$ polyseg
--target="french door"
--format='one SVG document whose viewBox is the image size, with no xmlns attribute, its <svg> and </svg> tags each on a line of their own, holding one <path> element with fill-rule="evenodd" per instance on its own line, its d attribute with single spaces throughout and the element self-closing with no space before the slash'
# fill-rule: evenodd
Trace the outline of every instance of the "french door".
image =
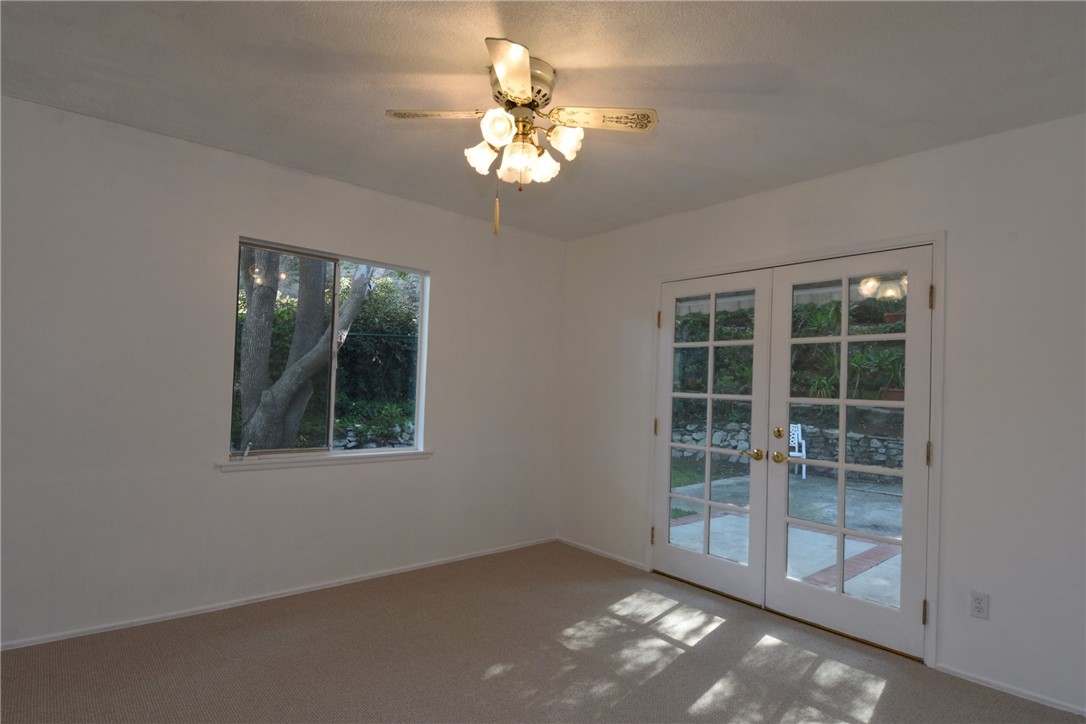
<svg viewBox="0 0 1086 724">
<path fill-rule="evenodd" d="M 932 263 L 931 247 L 923 246 L 663 284 L 660 346 L 654 564 L 656 570 L 915 656 L 923 655 L 923 607 L 926 564 L 931 319 L 928 300 Z"/>
</svg>

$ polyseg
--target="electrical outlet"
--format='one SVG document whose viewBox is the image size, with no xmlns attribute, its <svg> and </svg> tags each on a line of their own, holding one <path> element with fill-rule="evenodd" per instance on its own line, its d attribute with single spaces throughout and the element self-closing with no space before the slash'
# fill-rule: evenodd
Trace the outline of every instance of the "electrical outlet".
<svg viewBox="0 0 1086 724">
<path fill-rule="evenodd" d="M 977 618 L 985 619 L 989 618 L 989 594 L 975 591 L 971 591 L 970 596 L 970 615 Z"/>
</svg>

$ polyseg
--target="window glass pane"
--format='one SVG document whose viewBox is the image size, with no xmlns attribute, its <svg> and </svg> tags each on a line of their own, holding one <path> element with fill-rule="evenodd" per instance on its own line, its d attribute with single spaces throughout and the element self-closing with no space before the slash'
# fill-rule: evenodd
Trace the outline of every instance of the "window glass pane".
<svg viewBox="0 0 1086 724">
<path fill-rule="evenodd" d="M 673 400 L 672 415 L 672 441 L 696 445 L 706 445 L 707 400 L 676 398 Z"/>
<path fill-rule="evenodd" d="M 902 499 L 903 489 L 901 476 L 879 475 L 849 470 L 846 474 L 845 510 L 845 524 L 849 529 L 866 532 L 892 538 L 900 538 L 902 525 Z"/>
<path fill-rule="evenodd" d="M 749 507 L 750 489 L 750 469 L 749 458 L 735 455 L 713 453 L 711 457 L 710 472 L 710 499 L 716 502 L 726 503 L 740 507 Z"/>
<path fill-rule="evenodd" d="M 692 550 L 703 553 L 705 548 L 705 505 L 674 497 L 670 501 L 670 510 L 669 543 Z"/>
<path fill-rule="evenodd" d="M 705 484 L 705 452 L 701 450 L 693 450 L 685 448 L 673 447 L 671 453 L 670 489 L 675 493 L 692 497 L 704 497 Z"/>
<path fill-rule="evenodd" d="M 849 308 L 848 333 L 852 335 L 902 333 L 906 331 L 906 300 L 908 285 L 907 275 L 900 273 L 851 278 L 849 282 Z"/>
<path fill-rule="evenodd" d="M 708 347 L 680 348 L 674 349 L 673 391 L 682 392 L 707 392 L 708 378 Z"/>
<path fill-rule="evenodd" d="M 900 608 L 901 567 L 901 546 L 896 544 L 871 541 L 846 535 L 845 540 L 844 582 L 844 594 L 879 603 L 896 608 Z"/>
<path fill-rule="evenodd" d="M 839 396 L 839 342 L 812 344 L 793 344 L 791 354 L 791 377 L 790 394 L 794 397 L 833 398 Z"/>
<path fill-rule="evenodd" d="M 740 346 L 718 347 L 714 350 L 714 373 L 713 394 L 736 394 L 747 395 L 751 394 L 753 374 L 753 345 L 742 345 Z"/>
<path fill-rule="evenodd" d="M 810 527 L 790 523 L 787 527 L 787 577 L 827 589 L 836 590 L 838 577 L 837 554 L 837 536 Z"/>
<path fill-rule="evenodd" d="M 899 469 L 903 467 L 904 447 L 904 409 L 898 408 L 847 406 L 846 411 L 846 463 L 866 465 Z"/>
<path fill-rule="evenodd" d="M 754 339 L 754 289 L 736 292 L 716 294 L 716 315 L 714 327 L 714 340 Z"/>
<path fill-rule="evenodd" d="M 240 252 L 231 437 L 231 451 L 324 448 L 328 445 L 328 407 L 330 380 L 332 293 L 335 263 L 329 260 L 241 245 Z"/>
<path fill-rule="evenodd" d="M 856 342 L 848 344 L 848 398 L 853 399 L 904 400 L 905 352 L 905 341 Z"/>
<path fill-rule="evenodd" d="M 241 242 L 239 254 L 233 396 L 230 449 L 238 458 L 254 451 L 339 450 L 416 447 L 420 333 L 426 275 L 324 256 L 319 252 L 279 250 Z"/>
<path fill-rule="evenodd" d="M 837 280 L 827 281 L 793 286 L 792 334 L 793 338 L 806 337 L 832 336 L 840 334 L 841 318 L 842 283 Z"/>
<path fill-rule="evenodd" d="M 712 402 L 712 437 L 711 442 L 713 447 L 737 450 L 750 450 L 750 436 L 752 407 L 750 402 L 723 400 L 717 400 Z"/>
<path fill-rule="evenodd" d="M 675 342 L 679 343 L 688 342 L 704 342 L 709 340 L 710 297 L 705 296 L 677 299 L 675 311 Z"/>
<path fill-rule="evenodd" d="M 839 453 L 839 405 L 821 405 L 798 403 L 789 404 L 789 425 L 787 432 L 789 447 L 788 455 L 792 458 L 822 460 L 837 462 Z"/>
<path fill-rule="evenodd" d="M 834 468 L 812 466 L 801 463 L 790 464 L 788 491 L 788 515 L 794 518 L 823 523 L 829 525 L 836 525 L 838 520 L 838 471 Z"/>
<path fill-rule="evenodd" d="M 340 320 L 351 320 L 338 331 L 343 343 L 337 353 L 334 448 L 339 449 L 361 449 L 415 447 L 415 435 L 420 297 L 422 278 L 420 274 L 343 261 L 340 265 L 339 294 Z"/>
<path fill-rule="evenodd" d="M 749 518 L 747 514 L 730 511 L 724 511 L 713 509 L 710 519 L 710 529 L 709 554 L 742 564 L 747 566 L 749 549 Z"/>
</svg>

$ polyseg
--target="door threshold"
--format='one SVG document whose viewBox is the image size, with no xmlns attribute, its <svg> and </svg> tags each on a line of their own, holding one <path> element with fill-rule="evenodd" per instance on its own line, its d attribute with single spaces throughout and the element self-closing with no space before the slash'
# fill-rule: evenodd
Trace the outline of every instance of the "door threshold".
<svg viewBox="0 0 1086 724">
<path fill-rule="evenodd" d="M 812 627 L 843 638 L 873 647 L 924 665 L 923 657 L 919 657 L 858 637 L 781 612 L 726 593 L 653 568 L 652 572 L 659 575 L 754 608 L 804 625 Z"/>
</svg>

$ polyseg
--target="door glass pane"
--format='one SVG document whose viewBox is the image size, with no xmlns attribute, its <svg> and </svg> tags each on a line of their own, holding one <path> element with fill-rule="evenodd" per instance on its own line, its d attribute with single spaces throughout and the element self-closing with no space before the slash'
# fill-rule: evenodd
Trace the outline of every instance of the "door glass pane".
<svg viewBox="0 0 1086 724">
<path fill-rule="evenodd" d="M 671 452 L 670 486 L 671 492 L 700 498 L 704 497 L 705 465 L 705 451 L 672 447 Z"/>
<path fill-rule="evenodd" d="M 787 577 L 831 590 L 837 590 L 837 536 L 797 524 L 787 524 Z"/>
<path fill-rule="evenodd" d="M 847 406 L 846 411 L 846 463 L 858 464 L 899 469 L 903 467 L 904 445 L 904 408 L 895 408 Z"/>
<path fill-rule="evenodd" d="M 840 343 L 793 344 L 791 350 L 791 380 L 790 395 L 795 397 L 834 398 L 839 396 L 840 361 L 839 357 Z"/>
<path fill-rule="evenodd" d="M 717 294 L 716 299 L 715 340 L 754 339 L 754 290 L 743 291 Z"/>
<path fill-rule="evenodd" d="M 850 278 L 849 283 L 849 306 L 848 333 L 852 335 L 902 333 L 906 331 L 906 300 L 908 284 L 907 275 L 900 273 Z"/>
<path fill-rule="evenodd" d="M 900 341 L 855 342 L 848 344 L 848 398 L 855 399 L 904 400 L 905 350 L 905 341 Z"/>
<path fill-rule="evenodd" d="M 675 342 L 705 342 L 709 340 L 710 301 L 709 295 L 685 298 L 676 300 L 675 317 Z"/>
<path fill-rule="evenodd" d="M 702 445 L 706 442 L 707 401 L 702 399 L 673 398 L 672 407 L 672 442 Z"/>
<path fill-rule="evenodd" d="M 896 608 L 900 608 L 901 566 L 901 545 L 878 542 L 847 536 L 845 537 L 844 592 L 848 595 L 879 603 Z"/>
<path fill-rule="evenodd" d="M 842 284 L 840 280 L 828 281 L 797 285 L 793 287 L 792 333 L 793 338 L 806 337 L 831 336 L 841 334 L 841 314 Z"/>
<path fill-rule="evenodd" d="M 710 520 L 710 531 L 709 554 L 745 565 L 748 563 L 749 539 L 749 520 L 747 514 L 729 511 L 713 510 Z"/>
<path fill-rule="evenodd" d="M 712 453 L 710 466 L 710 500 L 717 502 L 726 503 L 740 507 L 748 507 L 750 494 L 750 466 L 748 457 L 717 453 Z"/>
<path fill-rule="evenodd" d="M 849 470 L 846 474 L 845 511 L 845 526 L 853 530 L 867 532 L 886 537 L 900 538 L 902 527 L 902 501 L 903 497 L 902 478 L 894 475 L 879 475 Z"/>
<path fill-rule="evenodd" d="M 707 392 L 708 378 L 708 347 L 696 347 L 694 348 L 678 348 L 674 350 L 673 391 L 682 392 Z"/>
<path fill-rule="evenodd" d="M 705 551 L 704 541 L 705 533 L 704 529 L 705 505 L 675 498 L 670 498 L 670 512 L 669 543 L 701 553 Z"/>
<path fill-rule="evenodd" d="M 712 403 L 712 447 L 739 450 L 745 450 L 749 448 L 752 407 L 750 402 L 726 400 L 717 400 Z"/>
<path fill-rule="evenodd" d="M 789 457 L 832 461 L 837 463 L 839 452 L 839 405 L 818 405 L 798 403 L 789 405 L 789 426 L 786 434 L 789 441 Z"/>
<path fill-rule="evenodd" d="M 822 467 L 799 464 L 790 464 L 788 490 L 788 516 L 795 518 L 823 523 L 829 525 L 836 525 L 838 518 L 838 470 L 834 468 Z"/>
<path fill-rule="evenodd" d="M 718 347 L 714 350 L 714 375 L 713 394 L 730 394 L 747 395 L 751 394 L 753 374 L 753 353 L 754 349 L 752 345 L 739 345 L 741 346 Z"/>
</svg>

